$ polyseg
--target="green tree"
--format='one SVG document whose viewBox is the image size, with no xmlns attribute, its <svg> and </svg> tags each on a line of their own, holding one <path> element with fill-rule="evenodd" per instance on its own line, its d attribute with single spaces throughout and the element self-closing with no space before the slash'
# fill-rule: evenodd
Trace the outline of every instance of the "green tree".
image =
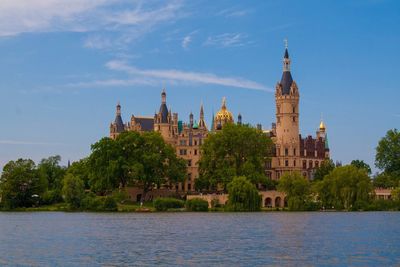
<svg viewBox="0 0 400 267">
<path fill-rule="evenodd" d="M 373 182 L 374 187 L 381 188 L 393 188 L 399 186 L 400 186 L 399 179 L 399 178 L 385 172 L 383 172 L 374 177 Z"/>
<path fill-rule="evenodd" d="M 45 193 L 47 199 L 46 204 L 50 204 L 55 202 L 62 201 L 61 191 L 62 189 L 63 183 L 62 181 L 66 171 L 64 167 L 60 166 L 61 157 L 57 155 L 58 156 L 53 156 L 48 158 L 42 159 L 37 168 L 39 174 L 47 183 L 47 188 L 49 191 Z"/>
<path fill-rule="evenodd" d="M 309 181 L 298 172 L 294 172 L 292 173 L 287 173 L 282 176 L 279 181 L 278 186 L 278 190 L 286 193 L 286 197 L 288 202 L 288 206 L 289 210 L 295 211 L 299 211 L 306 210 L 307 203 L 310 201 L 310 186 Z"/>
<path fill-rule="evenodd" d="M 314 181 L 318 181 L 323 180 L 323 178 L 327 175 L 334 169 L 335 169 L 335 164 L 332 159 L 328 159 L 323 162 L 322 163 L 319 168 L 317 168 L 314 174 Z"/>
<path fill-rule="evenodd" d="M 79 178 L 84 182 L 85 188 L 86 189 L 90 189 L 89 176 L 90 178 L 89 160 L 88 158 L 84 158 L 80 160 L 72 163 L 72 165 L 67 169 L 67 173 L 69 173 Z"/>
<path fill-rule="evenodd" d="M 106 194 L 119 187 L 123 188 L 128 185 L 136 186 L 143 189 L 142 200 L 144 200 L 147 193 L 155 187 L 165 186 L 184 181 L 186 174 L 186 161 L 177 157 L 174 148 L 170 145 L 165 143 L 160 134 L 155 132 L 148 132 L 140 134 L 136 132 L 124 132 L 118 136 L 115 140 L 108 138 L 104 138 L 92 146 L 92 153 L 88 159 L 88 163 L 90 179 L 89 183 L 94 191 L 102 194 Z"/>
<path fill-rule="evenodd" d="M 400 176 L 400 133 L 397 129 L 393 129 L 388 131 L 385 137 L 380 140 L 376 149 L 376 153 L 375 164 L 379 169 L 383 170 L 387 173 L 392 175 L 398 177 Z"/>
<path fill-rule="evenodd" d="M 362 160 L 352 160 L 350 164 L 351 165 L 352 165 L 360 169 L 364 169 L 367 173 L 369 175 L 371 175 L 372 172 L 370 166 Z"/>
<path fill-rule="evenodd" d="M 398 201 L 400 201 L 400 187 L 398 187 L 392 190 L 391 194 L 393 198 L 393 200 Z"/>
<path fill-rule="evenodd" d="M 69 204 L 71 208 L 78 208 L 81 206 L 81 202 L 85 196 L 84 185 L 83 181 L 80 178 L 68 173 L 65 177 L 64 179 L 62 191 L 65 201 L 65 202 Z"/>
<path fill-rule="evenodd" d="M 195 185 L 197 190 L 204 190 L 206 189 L 215 191 L 222 187 L 226 191 L 227 186 L 235 176 L 245 176 L 254 184 L 266 184 L 266 177 L 264 173 L 265 167 L 265 163 L 271 155 L 272 149 L 272 140 L 261 131 L 246 125 L 226 124 L 222 130 L 215 133 L 210 134 L 205 141 L 202 147 L 202 156 L 199 162 L 199 167 L 200 179 Z"/>
<path fill-rule="evenodd" d="M 46 189 L 47 185 L 46 180 L 39 175 L 34 162 L 29 159 L 19 159 L 16 161 L 11 161 L 6 164 L 3 169 L 3 172 L 0 179 L 0 194 L 2 202 L 5 208 L 29 207 L 37 203 Z"/>
<path fill-rule="evenodd" d="M 228 185 L 228 210 L 235 211 L 259 211 L 261 207 L 261 197 L 255 185 L 249 181 L 246 177 L 242 176 L 234 177 L 234 178 Z"/>
<path fill-rule="evenodd" d="M 330 208 L 332 207 L 336 209 L 346 209 L 346 210 L 363 208 L 370 202 L 373 189 L 371 181 L 365 170 L 356 167 L 348 164 L 347 166 L 337 167 L 320 182 L 317 186 L 318 194 L 324 207 Z"/>
</svg>

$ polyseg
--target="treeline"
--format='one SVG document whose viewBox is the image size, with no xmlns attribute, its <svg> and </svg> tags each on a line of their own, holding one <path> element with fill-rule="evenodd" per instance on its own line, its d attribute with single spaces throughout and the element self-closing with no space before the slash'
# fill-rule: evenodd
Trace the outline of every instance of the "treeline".
<svg viewBox="0 0 400 267">
<path fill-rule="evenodd" d="M 91 146 L 91 154 L 87 157 L 66 167 L 60 165 L 61 156 L 55 156 L 44 159 L 37 165 L 31 159 L 19 159 L 15 161 L 11 161 L 4 166 L 0 181 L 0 204 L 3 209 L 12 209 L 45 205 L 50 205 L 66 201 L 69 209 L 82 210 L 115 210 L 117 201 L 126 199 L 125 187 L 134 186 L 143 189 L 142 201 L 144 201 L 147 193 L 155 188 L 163 187 L 168 188 L 174 187 L 176 183 L 184 181 L 186 174 L 186 162 L 176 156 L 174 148 L 164 142 L 163 138 L 155 132 L 141 134 L 134 132 L 126 132 L 119 135 L 116 139 L 104 138 Z"/>
</svg>

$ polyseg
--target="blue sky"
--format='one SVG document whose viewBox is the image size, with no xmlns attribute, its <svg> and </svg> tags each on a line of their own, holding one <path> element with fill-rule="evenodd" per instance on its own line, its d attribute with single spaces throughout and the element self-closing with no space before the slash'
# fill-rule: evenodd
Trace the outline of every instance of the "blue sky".
<svg viewBox="0 0 400 267">
<path fill-rule="evenodd" d="M 91 144 L 109 133 L 109 124 L 114 119 L 116 102 L 121 101 L 124 121 L 132 115 L 152 115 L 159 108 L 161 87 L 166 86 L 168 105 L 186 122 L 191 111 L 198 117 L 200 102 L 204 103 L 207 121 L 210 125 L 211 113 L 218 110 L 223 96 L 227 97 L 227 106 L 236 116 L 240 111 L 244 121 L 252 124 L 261 123 L 267 130 L 274 121 L 274 88 L 282 73 L 283 40 L 287 37 L 292 61 L 292 74 L 299 87 L 301 96 L 300 125 L 302 135 L 315 134 L 322 113 L 327 126 L 333 159 L 347 163 L 354 159 L 362 159 L 373 166 L 376 143 L 390 128 L 400 128 L 399 87 L 400 2 L 395 0 L 303 1 L 210 1 L 60 0 L 1 0 L 0 5 L 0 123 L 0 168 L 5 162 L 22 157 L 37 160 L 51 155 L 60 154 L 65 164 L 67 160 L 77 160 L 89 154 Z"/>
</svg>

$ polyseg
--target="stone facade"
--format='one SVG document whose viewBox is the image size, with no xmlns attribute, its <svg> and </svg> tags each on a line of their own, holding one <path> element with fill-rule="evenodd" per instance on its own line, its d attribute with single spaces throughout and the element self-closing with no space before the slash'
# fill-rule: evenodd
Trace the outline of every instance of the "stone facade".
<svg viewBox="0 0 400 267">
<path fill-rule="evenodd" d="M 286 172 L 299 172 L 308 178 L 312 180 L 315 169 L 319 167 L 325 159 L 329 159 L 329 149 L 326 128 L 322 119 L 315 138 L 310 135 L 303 139 L 300 133 L 300 109 L 299 105 L 300 95 L 299 89 L 291 74 L 290 68 L 291 60 L 286 46 L 283 62 L 283 72 L 281 81 L 276 84 L 275 101 L 276 122 L 272 124 L 272 129 L 263 131 L 274 141 L 274 151 L 270 161 L 266 162 L 266 175 L 272 179 L 277 180 Z M 188 123 L 183 123 L 178 117 L 178 113 L 173 113 L 167 106 L 167 96 L 164 89 L 161 94 L 161 104 L 158 112 L 152 117 L 145 117 L 132 115 L 130 121 L 124 125 L 121 114 L 121 105 L 117 105 L 115 121 L 110 126 L 110 138 L 116 138 L 122 131 L 136 131 L 140 132 L 151 131 L 159 132 L 166 142 L 175 147 L 177 155 L 187 161 L 187 178 L 184 183 L 175 185 L 175 190 L 182 192 L 194 192 L 194 180 L 199 176 L 198 164 L 201 154 L 201 146 L 210 131 L 218 131 L 227 123 L 234 123 L 233 115 L 228 109 L 224 97 L 220 109 L 213 118 L 210 129 L 205 122 L 203 104 L 200 108 L 198 123 L 190 113 Z M 237 123 L 242 124 L 242 117 L 239 113 Z M 257 129 L 262 129 L 261 125 L 257 125 Z"/>
</svg>

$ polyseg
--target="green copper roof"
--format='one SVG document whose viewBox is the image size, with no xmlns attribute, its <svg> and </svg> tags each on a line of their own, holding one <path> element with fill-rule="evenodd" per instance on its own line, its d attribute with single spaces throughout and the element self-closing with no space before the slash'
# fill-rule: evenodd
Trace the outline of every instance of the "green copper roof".
<svg viewBox="0 0 400 267">
<path fill-rule="evenodd" d="M 178 121 L 178 132 L 181 133 L 183 129 L 183 125 L 182 121 Z"/>
<path fill-rule="evenodd" d="M 197 121 L 195 121 L 193 127 L 193 129 L 198 129 L 199 126 L 198 125 Z"/>
<path fill-rule="evenodd" d="M 325 149 L 329 149 L 328 135 L 326 133 L 325 140 Z"/>
</svg>

